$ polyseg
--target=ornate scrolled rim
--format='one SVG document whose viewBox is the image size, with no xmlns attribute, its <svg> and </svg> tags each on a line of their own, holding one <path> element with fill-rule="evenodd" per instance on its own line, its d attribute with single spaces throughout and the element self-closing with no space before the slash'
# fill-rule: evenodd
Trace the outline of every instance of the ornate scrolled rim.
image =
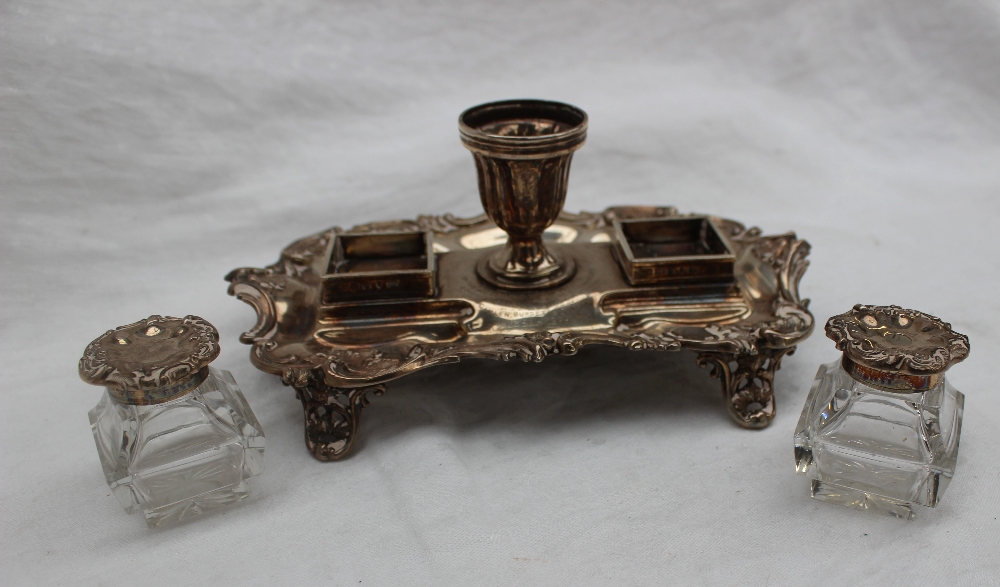
<svg viewBox="0 0 1000 587">
<path fill-rule="evenodd" d="M 721 226 L 728 227 L 730 240 L 743 248 L 748 248 L 755 257 L 770 266 L 775 272 L 778 282 L 778 299 L 773 311 L 774 319 L 761 327 L 758 334 L 766 347 L 773 349 L 789 348 L 796 345 L 811 334 L 815 326 L 815 319 L 808 310 L 810 299 L 801 299 L 799 291 L 800 282 L 809 265 L 808 256 L 812 246 L 806 241 L 798 238 L 794 232 L 775 235 L 764 235 L 758 227 L 745 228 L 740 224 L 724 219 L 715 219 Z"/>
<path fill-rule="evenodd" d="M 299 278 L 308 270 L 315 257 L 325 251 L 331 239 L 341 230 L 338 226 L 333 228 L 298 239 L 283 250 L 280 259 L 275 263 L 264 268 L 243 267 L 232 270 L 226 275 L 225 280 L 230 283 L 227 293 L 250 305 L 257 314 L 257 323 L 249 330 L 240 335 L 239 340 L 247 345 L 270 335 L 276 326 L 277 315 L 275 305 L 276 300 L 272 292 L 284 290 L 289 278 Z"/>
<path fill-rule="evenodd" d="M 672 333 L 651 334 L 643 332 L 627 334 L 612 334 L 597 332 L 536 332 L 473 345 L 438 346 L 415 343 L 408 347 L 400 343 L 374 348 L 338 349 L 325 355 L 322 367 L 326 382 L 330 385 L 350 388 L 391 381 L 426 367 L 473 358 L 501 360 L 519 359 L 525 362 L 539 362 L 553 355 L 572 356 L 583 346 L 594 344 L 617 346 L 631 350 L 649 350 L 672 351 L 687 349 L 699 352 L 712 352 L 736 355 L 757 355 L 763 348 L 780 350 L 790 348 L 805 336 L 788 336 L 763 328 L 710 325 L 704 329 L 709 338 L 701 339 L 686 338 Z M 758 346 L 758 340 L 766 344 Z"/>
<path fill-rule="evenodd" d="M 227 293 L 250 305 L 255 311 L 257 315 L 257 322 L 252 328 L 240 335 L 239 339 L 241 343 L 249 344 L 268 335 L 276 325 L 276 318 L 275 301 L 270 294 L 247 278 L 249 272 L 255 270 L 247 268 L 243 268 L 233 271 L 225 277 L 230 283 Z"/>
<path fill-rule="evenodd" d="M 810 300 L 799 298 L 799 284 L 809 264 L 807 258 L 812 246 L 806 241 L 798 239 L 794 231 L 778 235 L 762 235 L 760 229 L 755 227 L 739 230 L 733 227 L 734 233 L 729 235 L 730 240 L 744 247 L 750 247 L 755 256 L 762 261 L 769 264 L 776 272 L 778 279 L 779 293 L 784 302 L 799 306 L 804 310 L 808 307 Z M 720 218 L 716 221 L 728 222 Z"/>
<path fill-rule="evenodd" d="M 468 358 L 521 359 L 527 361 L 540 361 L 552 354 L 572 355 L 585 344 L 606 344 L 632 349 L 676 350 L 682 347 L 699 352 L 709 351 L 754 356 L 763 348 L 777 350 L 793 347 L 811 334 L 815 320 L 808 310 L 809 300 L 799 297 L 799 283 L 808 265 L 809 242 L 798 239 L 794 232 L 777 235 L 763 235 L 761 229 L 711 215 L 713 221 L 740 251 L 749 248 L 758 259 L 773 269 L 778 281 L 778 294 L 771 320 L 751 325 L 710 325 L 705 328 L 706 339 L 691 339 L 669 334 L 651 335 L 640 331 L 621 334 L 564 332 L 560 333 L 539 332 L 471 345 L 443 346 L 397 343 L 364 349 L 335 348 L 309 357 L 275 357 L 269 352 L 277 346 L 271 338 L 276 327 L 275 292 L 283 289 L 287 278 L 298 278 L 308 271 L 316 255 L 325 252 L 330 238 L 343 231 L 337 227 L 299 239 L 284 249 L 278 262 L 263 269 L 240 267 L 225 277 L 230 282 L 229 293 L 252 306 L 258 315 L 257 324 L 240 337 L 241 342 L 254 345 L 250 356 L 260 369 L 285 376 L 291 371 L 321 374 L 329 385 L 351 388 L 383 383 L 430 366 Z M 420 215 L 416 219 L 366 223 L 352 227 L 350 232 L 430 231 L 445 234 L 490 223 L 485 214 L 467 218 L 445 215 Z M 696 214 L 680 214 L 673 206 L 614 206 L 600 212 L 561 213 L 557 222 L 592 230 L 608 227 L 615 218 L 692 216 Z M 346 368 L 346 357 L 360 352 L 370 354 L 364 360 L 372 360 L 372 369 L 351 373 Z M 387 358 L 386 351 L 404 356 Z M 384 361 L 394 361 L 392 368 Z"/>
<path fill-rule="evenodd" d="M 104 386 L 116 401 L 136 405 L 145 405 L 163 402 L 180 395 L 191 389 L 207 377 L 209 364 L 220 354 L 219 334 L 214 326 L 202 318 L 190 314 L 182 318 L 157 315 L 152 315 L 147 318 L 109 330 L 89 344 L 78 364 L 78 371 L 81 379 L 90 384 Z M 175 357 L 168 364 L 135 363 L 123 371 L 122 364 L 110 361 L 105 346 L 118 337 L 118 333 L 141 329 L 164 327 L 171 324 L 180 324 L 188 330 L 184 338 L 190 343 L 185 356 Z M 134 357 L 140 362 L 145 355 L 139 354 Z"/>
<path fill-rule="evenodd" d="M 849 312 L 831 317 L 826 324 L 826 334 L 851 362 L 879 370 L 879 368 L 919 375 L 930 375 L 941 373 L 968 356 L 970 349 L 968 337 L 952 330 L 950 324 L 932 315 L 894 305 L 884 306 L 857 304 Z M 872 345 L 866 332 L 859 321 L 869 316 L 881 316 L 898 322 L 901 317 L 910 320 L 905 329 L 916 328 L 919 323 L 926 324 L 933 336 L 924 334 L 919 345 L 896 349 L 892 351 Z"/>
<path fill-rule="evenodd" d="M 353 387 L 375 383 L 383 383 L 430 366 L 458 361 L 465 358 L 479 358 L 506 361 L 517 359 L 527 362 L 540 362 L 552 355 L 574 355 L 585 345 L 598 343 L 618 346 L 632 350 L 680 350 L 682 346 L 679 338 L 669 334 L 637 334 L 629 336 L 584 332 L 536 332 L 515 336 L 507 336 L 499 340 L 470 345 L 433 346 L 416 343 L 398 357 L 389 357 L 385 351 L 394 350 L 390 347 L 355 349 L 340 349 L 328 354 L 322 366 L 329 385 Z"/>
</svg>

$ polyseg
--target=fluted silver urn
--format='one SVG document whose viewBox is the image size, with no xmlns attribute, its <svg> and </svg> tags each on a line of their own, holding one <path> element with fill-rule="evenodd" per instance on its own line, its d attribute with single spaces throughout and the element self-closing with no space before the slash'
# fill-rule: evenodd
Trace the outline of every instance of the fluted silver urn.
<svg viewBox="0 0 1000 587">
<path fill-rule="evenodd" d="M 542 240 L 543 233 L 557 218 L 564 205 L 572 156 L 585 142 L 588 120 L 585 111 L 567 104 L 537 100 L 510 100 L 484 104 L 466 110 L 459 118 L 461 140 L 474 156 L 478 177 L 478 186 L 483 206 L 489 218 L 508 234 L 508 241 L 499 251 L 487 253 L 477 267 L 478 275 L 491 284 L 506 289 L 536 289 L 556 286 L 572 279 L 576 269 L 573 259 L 547 247 Z"/>
</svg>

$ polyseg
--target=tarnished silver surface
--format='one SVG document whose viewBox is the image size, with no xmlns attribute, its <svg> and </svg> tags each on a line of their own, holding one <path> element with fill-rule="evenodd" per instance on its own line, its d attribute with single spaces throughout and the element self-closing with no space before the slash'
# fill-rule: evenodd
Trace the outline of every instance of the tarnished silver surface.
<svg viewBox="0 0 1000 587">
<path fill-rule="evenodd" d="M 154 315 L 146 319 L 110 330 L 90 343 L 86 348 L 78 366 L 80 376 L 87 383 L 105 387 L 116 401 L 136 405 L 158 404 L 176 398 L 196 387 L 208 376 L 208 366 L 220 353 L 218 332 L 210 323 L 196 316 L 177 318 Z"/>
<path fill-rule="evenodd" d="M 735 256 L 725 236 L 720 233 L 713 222 L 707 217 L 690 216 L 686 217 L 665 217 L 646 219 L 615 219 L 613 226 L 615 238 L 615 252 L 629 282 L 635 286 L 694 283 L 733 282 Z"/>
<path fill-rule="evenodd" d="M 386 382 L 430 366 L 471 358 L 540 361 L 552 354 L 573 355 L 586 344 L 607 344 L 635 350 L 696 350 L 699 364 L 721 380 L 730 414 L 741 426 L 765 427 L 774 416 L 773 376 L 783 356 L 812 331 L 813 319 L 797 290 L 810 246 L 792 233 L 768 237 L 731 220 L 696 215 L 682 216 L 672 207 L 617 206 L 600 213 L 562 213 L 572 154 L 586 141 L 587 114 L 572 105 L 538 100 L 512 100 L 485 104 L 468 109 L 458 118 L 462 143 L 473 153 L 485 215 L 464 219 L 449 215 L 367 224 L 343 231 L 337 227 L 292 243 L 277 263 L 264 269 L 242 268 L 228 274 L 229 293 L 254 306 L 259 322 L 240 339 L 254 346 L 250 356 L 255 365 L 295 387 L 306 412 L 306 443 L 317 459 L 334 460 L 346 454 L 356 440 L 359 414 L 371 394 L 384 394 Z M 343 244 L 348 235 L 357 244 L 355 260 L 364 271 L 338 276 L 350 255 Z M 420 262 L 418 241 L 405 236 L 420 233 L 427 252 Z M 415 269 L 426 271 L 424 285 L 413 281 Z M 387 299 L 405 291 L 407 299 Z"/>
<path fill-rule="evenodd" d="M 251 345 L 251 362 L 295 387 L 305 409 L 307 446 L 318 459 L 335 460 L 348 452 L 356 439 L 360 411 L 373 395 L 384 393 L 387 382 L 430 366 L 471 358 L 540 361 L 551 355 L 572 355 L 586 344 L 607 344 L 634 350 L 695 350 L 699 361 L 721 380 L 728 410 L 736 422 L 750 428 L 766 426 L 774 416 L 773 376 L 782 358 L 813 331 L 813 318 L 797 287 L 808 264 L 809 244 L 791 233 L 769 236 L 732 220 L 710 217 L 735 251 L 734 283 L 631 286 L 613 252 L 613 220 L 680 217 L 674 207 L 611 207 L 601 213 L 562 214 L 545 233 L 547 243 L 557 243 L 577 260 L 577 276 L 557 288 L 526 291 L 500 289 L 476 277 L 476 266 L 486 249 L 504 244 L 504 233 L 486 217 L 422 216 L 416 219 L 354 226 L 349 233 L 430 232 L 437 259 L 437 296 L 419 299 L 323 304 L 320 290 L 332 240 L 344 231 L 337 227 L 296 241 L 284 250 L 278 262 L 265 268 L 239 268 L 228 274 L 229 292 L 254 307 L 258 321 L 240 340 Z"/>
<path fill-rule="evenodd" d="M 934 387 L 948 368 L 966 358 L 970 350 L 968 337 L 952 330 L 950 324 L 928 314 L 895 306 L 874 306 L 858 304 L 851 311 L 829 318 L 825 328 L 827 336 L 836 342 L 837 348 L 844 353 L 843 364 L 846 371 L 857 380 L 882 389 L 905 392 L 923 391 Z"/>
<path fill-rule="evenodd" d="M 560 246 L 551 247 L 544 244 L 542 234 L 556 219 L 563 207 L 567 191 L 572 155 L 585 143 L 588 121 L 586 113 L 572 105 L 540 100 L 511 100 L 484 104 L 465 110 L 458 119 L 462 143 L 472 152 L 476 166 L 481 200 L 488 217 L 509 235 L 507 241 L 498 251 L 482 258 L 476 268 L 481 278 L 497 287 L 508 289 L 539 289 L 555 287 L 573 278 L 576 272 L 576 260 Z"/>
</svg>

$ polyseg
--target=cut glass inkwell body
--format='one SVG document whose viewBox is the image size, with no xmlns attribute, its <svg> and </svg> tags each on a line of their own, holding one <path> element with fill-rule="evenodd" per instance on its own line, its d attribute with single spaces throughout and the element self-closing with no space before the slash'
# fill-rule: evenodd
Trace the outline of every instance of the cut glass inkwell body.
<svg viewBox="0 0 1000 587">
<path fill-rule="evenodd" d="M 197 317 L 174 318 L 155 316 L 108 332 L 88 345 L 79 366 L 81 376 L 86 382 L 107 388 L 98 405 L 88 413 L 101 464 L 112 492 L 129 514 L 142 511 L 149 527 L 180 521 L 196 514 L 239 501 L 249 494 L 247 479 L 263 472 L 264 432 L 231 374 L 208 366 L 219 354 L 218 333 L 212 325 Z"/>
<path fill-rule="evenodd" d="M 852 311 L 829 319 L 825 331 L 843 353 L 843 358 L 819 368 L 794 435 L 796 469 L 810 478 L 813 498 L 908 519 L 916 516 L 916 505 L 935 507 L 955 472 L 965 396 L 953 388 L 945 379 L 945 370 L 969 355 L 968 338 L 951 330 L 950 325 L 930 315 L 894 306 L 857 306 Z"/>
</svg>

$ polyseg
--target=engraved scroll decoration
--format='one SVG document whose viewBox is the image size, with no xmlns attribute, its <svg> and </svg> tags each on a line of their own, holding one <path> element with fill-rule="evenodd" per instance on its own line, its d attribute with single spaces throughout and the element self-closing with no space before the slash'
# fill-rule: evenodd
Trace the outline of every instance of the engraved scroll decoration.
<svg viewBox="0 0 1000 587">
<path fill-rule="evenodd" d="M 727 407 L 735 422 L 747 428 L 764 428 L 775 415 L 773 379 L 783 357 L 794 353 L 796 342 L 808 336 L 814 325 L 813 317 L 808 311 L 809 300 L 800 299 L 798 288 L 800 281 L 808 265 L 809 244 L 797 238 L 794 233 L 772 236 L 761 236 L 761 230 L 755 227 L 748 229 L 731 220 L 715 219 L 736 246 L 749 251 L 764 267 L 773 271 L 777 284 L 777 296 L 772 302 L 772 320 L 753 326 L 741 326 L 736 328 L 747 329 L 744 339 L 762 344 L 752 344 L 743 352 L 731 353 L 712 351 L 700 352 L 697 358 L 699 366 L 709 369 L 710 375 L 720 380 Z"/>
<path fill-rule="evenodd" d="M 827 336 L 836 342 L 837 347 L 853 360 L 869 366 L 921 374 L 940 373 L 969 356 L 970 348 L 968 337 L 952 330 L 951 325 L 932 315 L 895 306 L 875 306 L 858 304 L 849 312 L 829 318 L 826 327 Z M 887 330 L 896 333 L 912 341 L 907 347 L 900 348 L 873 343 L 874 337 L 884 337 Z"/>
<path fill-rule="evenodd" d="M 331 242 L 340 229 L 336 228 L 301 239 L 286 248 L 278 262 L 265 268 L 240 268 L 228 274 L 229 292 L 253 307 L 257 313 L 257 323 L 239 339 L 252 345 L 253 362 L 263 370 L 281 375 L 283 382 L 294 387 L 305 412 L 307 445 L 320 460 L 335 460 L 347 453 L 354 444 L 361 410 L 368 405 L 369 395 L 382 395 L 387 382 L 420 369 L 467 358 L 516 359 L 537 362 L 556 354 L 571 355 L 587 344 L 608 344 L 636 350 L 696 350 L 698 365 L 710 368 L 710 375 L 720 379 L 729 412 L 738 424 L 751 428 L 765 427 L 774 415 L 773 376 L 783 357 L 794 352 L 794 345 L 813 330 L 813 318 L 798 291 L 799 282 L 808 265 L 809 244 L 792 233 L 763 237 L 759 228 L 746 228 L 737 222 L 715 218 L 716 223 L 740 253 L 747 251 L 774 278 L 776 292 L 763 302 L 770 305 L 765 322 L 703 325 L 698 336 L 681 336 L 669 331 L 657 334 L 624 330 L 616 332 L 536 332 L 475 344 L 421 343 L 403 340 L 373 348 L 302 348 L 305 355 L 281 354 L 279 346 L 272 338 L 277 330 L 276 300 L 289 298 L 291 288 L 306 295 L 314 289 Z M 428 231 L 445 234 L 489 223 L 485 215 L 469 218 L 446 216 L 421 216 L 414 220 L 369 223 L 351 228 L 351 232 Z M 605 229 L 614 218 L 679 216 L 673 207 L 617 207 L 599 213 L 561 214 L 558 222 L 588 229 Z"/>
<path fill-rule="evenodd" d="M 162 394 L 173 390 L 203 370 L 220 352 L 218 331 L 209 323 L 200 317 L 189 315 L 182 318 L 154 316 L 108 331 L 87 346 L 78 366 L 79 374 L 85 382 L 106 387 L 117 398 L 138 405 L 158 402 L 157 390 Z M 166 355 L 160 354 L 157 364 L 150 364 L 146 351 L 155 343 L 144 337 L 152 332 L 154 336 L 164 331 L 172 333 L 171 339 L 174 343 L 173 352 Z"/>
</svg>

